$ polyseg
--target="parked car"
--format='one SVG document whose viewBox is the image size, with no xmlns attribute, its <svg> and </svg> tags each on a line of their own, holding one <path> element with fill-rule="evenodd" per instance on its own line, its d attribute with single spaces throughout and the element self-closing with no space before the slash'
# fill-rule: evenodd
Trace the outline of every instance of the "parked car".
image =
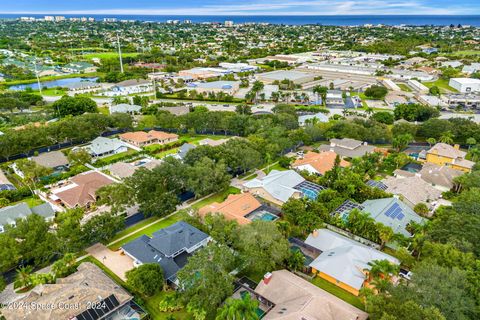
<svg viewBox="0 0 480 320">
<path fill-rule="evenodd" d="M 400 269 L 399 274 L 399 276 L 407 280 L 411 280 L 412 272 L 405 269 Z"/>
</svg>

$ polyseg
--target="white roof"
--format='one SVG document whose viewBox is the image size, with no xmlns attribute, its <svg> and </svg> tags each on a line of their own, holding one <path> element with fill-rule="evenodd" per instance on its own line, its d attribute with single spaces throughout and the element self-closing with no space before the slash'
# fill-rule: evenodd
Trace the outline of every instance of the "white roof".
<svg viewBox="0 0 480 320">
<path fill-rule="evenodd" d="M 293 188 L 306 180 L 293 170 L 281 171 L 276 170 L 272 170 L 268 175 L 262 178 L 258 179 L 256 178 L 245 183 L 244 186 L 247 188 L 263 188 L 273 197 L 285 203 L 295 192 L 300 192 Z"/>
<path fill-rule="evenodd" d="M 397 259 L 389 255 L 331 231 L 326 229 L 321 229 L 317 231 L 317 235 L 310 234 L 304 243 L 315 247 L 323 252 L 310 264 L 310 266 L 356 289 L 361 289 L 365 278 L 363 270 L 371 268 L 367 263 L 377 260 L 387 260 L 395 264 L 400 264 Z"/>
<path fill-rule="evenodd" d="M 312 115 L 305 115 L 299 116 L 298 121 L 300 124 L 304 124 L 306 121 L 307 120 L 314 119 L 318 119 L 319 122 L 328 122 L 329 120 L 328 116 L 323 113 L 320 112 Z"/>
<path fill-rule="evenodd" d="M 94 155 L 100 155 L 105 153 L 114 151 L 122 147 L 125 147 L 125 144 L 123 142 L 116 138 L 111 139 L 103 137 L 98 137 L 92 141 L 88 148 Z"/>
<path fill-rule="evenodd" d="M 452 78 L 449 80 L 457 82 L 461 84 L 480 84 L 480 79 L 468 78 Z"/>
<path fill-rule="evenodd" d="M 113 105 L 109 107 L 110 114 L 111 113 L 115 113 L 116 112 L 121 113 L 134 112 L 138 112 L 141 110 L 141 106 L 137 105 L 123 104 L 119 104 L 117 105 Z"/>
</svg>

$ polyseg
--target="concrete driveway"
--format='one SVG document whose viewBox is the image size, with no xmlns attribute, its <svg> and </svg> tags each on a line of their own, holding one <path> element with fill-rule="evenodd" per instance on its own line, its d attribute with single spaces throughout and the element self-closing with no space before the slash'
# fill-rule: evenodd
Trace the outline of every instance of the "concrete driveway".
<svg viewBox="0 0 480 320">
<path fill-rule="evenodd" d="M 130 270 L 134 268 L 132 259 L 125 255 L 121 254 L 121 250 L 115 251 L 110 250 L 105 246 L 101 244 L 97 243 L 91 247 L 86 250 L 88 253 L 101 262 L 109 269 L 122 279 L 122 280 L 126 281 L 125 272 Z"/>
</svg>

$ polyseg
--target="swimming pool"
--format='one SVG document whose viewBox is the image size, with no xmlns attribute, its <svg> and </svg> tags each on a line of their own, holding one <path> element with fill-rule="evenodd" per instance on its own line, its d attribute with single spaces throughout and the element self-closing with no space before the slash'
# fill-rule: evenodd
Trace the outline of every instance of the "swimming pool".
<svg viewBox="0 0 480 320">
<path fill-rule="evenodd" d="M 279 219 L 279 217 L 267 211 L 262 211 L 256 211 L 246 216 L 246 218 L 251 220 L 254 221 L 258 220 L 267 221 L 274 221 L 278 219 Z"/>
</svg>

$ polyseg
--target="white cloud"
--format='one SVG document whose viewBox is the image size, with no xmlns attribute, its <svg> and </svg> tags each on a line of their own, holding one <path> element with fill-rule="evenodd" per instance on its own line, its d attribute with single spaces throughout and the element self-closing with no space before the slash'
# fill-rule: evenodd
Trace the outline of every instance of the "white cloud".
<svg viewBox="0 0 480 320">
<path fill-rule="evenodd" d="M 436 0 L 338 0 L 289 0 L 285 1 L 277 0 L 250 0 L 246 3 L 238 4 L 201 5 L 182 8 L 150 8 L 146 9 L 132 8 L 88 10 L 72 10 L 68 11 L 61 10 L 54 12 L 50 11 L 46 12 L 22 12 L 20 13 L 83 14 L 134 15 L 367 15 L 371 14 L 386 15 L 398 15 L 402 14 L 415 15 L 420 15 L 424 14 L 437 15 L 471 14 L 480 10 L 479 6 L 469 6 L 452 4 L 450 5 L 442 3 L 440 7 Z M 432 5 L 437 2 L 437 6 Z"/>
</svg>

